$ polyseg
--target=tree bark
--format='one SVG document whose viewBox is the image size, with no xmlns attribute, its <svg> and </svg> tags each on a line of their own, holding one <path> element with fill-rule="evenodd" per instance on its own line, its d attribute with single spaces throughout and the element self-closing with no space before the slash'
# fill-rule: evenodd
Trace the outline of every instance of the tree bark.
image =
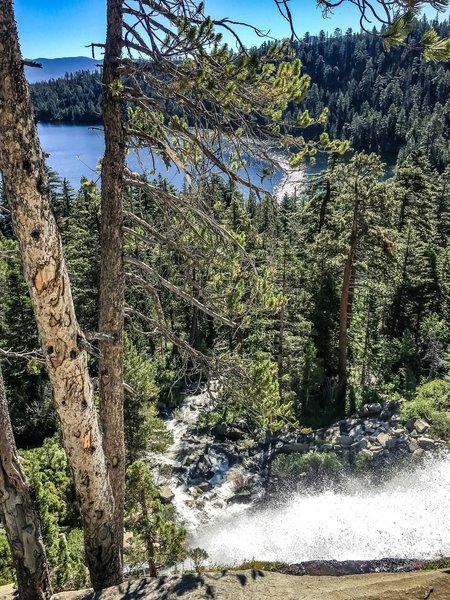
<svg viewBox="0 0 450 600">
<path fill-rule="evenodd" d="M 122 4 L 120 0 L 107 0 L 107 35 L 103 66 L 103 82 L 104 86 L 102 107 L 105 137 L 105 151 L 102 166 L 101 221 L 100 229 L 101 251 L 100 299 L 99 304 L 99 330 L 110 338 L 100 343 L 99 380 L 101 416 L 104 449 L 115 502 L 114 512 L 115 536 L 122 553 L 123 541 L 125 459 L 123 409 L 124 402 L 123 371 L 124 279 L 122 222 L 123 218 L 123 177 L 125 154 L 125 143 L 122 113 L 122 104 L 114 89 L 114 84 L 120 81 L 119 61 L 122 51 Z"/>
<path fill-rule="evenodd" d="M 41 532 L 39 516 L 35 505 L 18 456 L 9 415 L 6 396 L 2 374 L 0 370 L 0 511 L 11 551 L 17 578 L 19 597 L 23 600 L 48 600 L 52 594 L 50 579 L 46 555 Z"/>
<path fill-rule="evenodd" d="M 25 78 L 11 0 L 0 0 L 0 165 L 15 232 L 21 252 L 25 278 L 27 282 L 53 393 L 55 405 L 61 424 L 65 447 L 72 472 L 84 528 L 86 557 L 93 586 L 98 589 L 119 583 L 122 578 L 121 557 L 115 536 L 113 500 L 97 417 L 91 381 L 88 373 L 86 352 L 81 348 L 83 336 L 76 320 L 69 279 L 63 257 L 61 240 L 51 205 L 47 173 L 35 125 L 28 87 Z"/>
</svg>

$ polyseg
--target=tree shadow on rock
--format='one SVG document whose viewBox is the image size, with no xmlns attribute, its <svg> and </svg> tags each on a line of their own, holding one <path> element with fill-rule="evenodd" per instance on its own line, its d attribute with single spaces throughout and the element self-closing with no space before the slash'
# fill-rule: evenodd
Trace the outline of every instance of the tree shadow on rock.
<svg viewBox="0 0 450 600">
<path fill-rule="evenodd" d="M 157 598 L 159 600 L 169 600 L 175 597 L 181 597 L 193 591 L 199 591 L 198 599 L 203 598 L 207 600 L 214 600 L 216 596 L 215 588 L 206 580 L 204 575 L 198 574 L 186 574 L 181 577 L 174 577 L 162 576 L 157 579 L 147 578 L 136 581 L 128 581 L 119 586 L 115 591 L 109 590 L 86 595 L 80 600 L 140 600 Z M 226 576 L 235 577 L 241 587 L 248 585 L 249 579 L 247 574 L 224 570 L 217 574 L 208 574 L 207 579 L 211 581 L 217 581 Z M 253 568 L 250 572 L 252 581 L 265 576 L 264 572 Z"/>
</svg>

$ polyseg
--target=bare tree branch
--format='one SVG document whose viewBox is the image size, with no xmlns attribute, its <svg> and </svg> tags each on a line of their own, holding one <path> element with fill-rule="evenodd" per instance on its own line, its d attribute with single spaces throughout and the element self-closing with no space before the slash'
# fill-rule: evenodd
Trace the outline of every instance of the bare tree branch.
<svg viewBox="0 0 450 600">
<path fill-rule="evenodd" d="M 184 291 L 161 276 L 155 269 L 139 260 L 131 257 L 126 256 L 124 259 L 125 264 L 130 264 L 149 274 L 153 277 L 164 287 L 200 310 L 206 314 L 228 326 L 228 327 L 235 328 L 239 326 L 234 322 L 221 315 L 214 310 L 206 306 Z"/>
<path fill-rule="evenodd" d="M 28 360 L 36 360 L 37 362 L 45 364 L 45 360 L 43 354 L 38 349 L 34 350 L 26 351 L 28 350 L 21 351 L 5 350 L 0 347 L 0 357 L 3 357 L 7 359 L 12 358 L 16 358 Z"/>
</svg>

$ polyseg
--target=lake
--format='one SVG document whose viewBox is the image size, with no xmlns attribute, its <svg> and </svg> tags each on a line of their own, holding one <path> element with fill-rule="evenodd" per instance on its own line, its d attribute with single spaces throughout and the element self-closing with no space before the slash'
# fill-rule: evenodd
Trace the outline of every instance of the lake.
<svg viewBox="0 0 450 600">
<path fill-rule="evenodd" d="M 78 190 L 82 176 L 98 182 L 100 175 L 96 168 L 100 158 L 104 152 L 104 145 L 103 130 L 99 127 L 91 127 L 79 125 L 59 125 L 38 123 L 38 131 L 43 149 L 48 155 L 47 164 L 62 177 L 67 179 L 74 188 Z M 275 190 L 295 192 L 295 188 L 301 185 L 304 174 L 305 168 L 300 169 L 290 173 L 288 182 L 284 181 L 280 172 L 270 178 L 266 178 L 262 185 L 259 174 L 261 170 L 261 163 L 254 160 L 247 160 L 247 171 L 253 184 L 263 187 L 271 192 Z M 174 167 L 167 169 L 160 159 L 155 159 L 155 170 L 176 187 L 181 188 L 183 181 L 183 175 Z M 139 171 L 153 169 L 152 161 L 148 154 L 143 153 L 138 157 L 131 152 L 127 161 L 130 168 Z M 318 172 L 325 167 L 325 160 L 315 165 L 306 167 L 306 173 Z M 246 174 L 242 171 L 240 175 L 245 178 Z"/>
</svg>

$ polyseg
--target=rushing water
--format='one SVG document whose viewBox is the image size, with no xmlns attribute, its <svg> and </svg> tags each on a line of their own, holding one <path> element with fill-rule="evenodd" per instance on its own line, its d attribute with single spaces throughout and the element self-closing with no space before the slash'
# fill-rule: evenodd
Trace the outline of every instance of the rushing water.
<svg viewBox="0 0 450 600">
<path fill-rule="evenodd" d="M 196 426 L 199 415 L 213 406 L 208 395 L 204 393 L 187 397 L 180 409 L 166 421 L 174 442 L 163 455 L 153 455 L 148 458 L 158 484 L 170 485 L 174 495 L 173 503 L 181 520 L 188 530 L 190 547 L 202 547 L 208 552 L 210 564 L 234 565 L 251 559 L 295 563 L 312 560 L 366 560 L 386 558 L 409 559 L 433 559 L 450 556 L 450 454 L 428 455 L 419 460 L 409 456 L 386 471 L 380 470 L 377 475 L 348 477 L 338 482 L 336 488 L 323 486 L 321 492 L 306 492 L 300 478 L 296 491 L 280 489 L 271 492 L 272 501 L 262 500 L 262 482 L 261 476 L 252 492 L 253 504 L 236 504 L 228 502 L 238 491 L 235 486 L 236 476 L 247 480 L 255 475 L 247 461 L 234 461 L 231 467 L 222 450 L 224 444 L 215 444 L 213 436 L 199 432 Z M 189 473 L 182 467 L 187 456 L 190 464 L 208 460 L 210 473 L 207 477 L 213 488 L 198 496 L 189 484 Z M 227 448 L 234 452 L 232 441 Z"/>
<path fill-rule="evenodd" d="M 299 493 L 284 498 L 281 490 L 278 504 L 262 509 L 250 508 L 237 515 L 217 514 L 215 519 L 193 536 L 192 543 L 207 550 L 210 563 L 235 564 L 253 558 L 264 561 L 280 561 L 294 563 L 309 560 L 366 560 L 387 557 L 424 559 L 450 555 L 450 457 L 430 458 L 408 472 L 399 472 L 392 478 L 376 486 L 359 479 L 349 480 L 347 491 L 339 492 L 331 490 L 311 495 Z"/>
</svg>

